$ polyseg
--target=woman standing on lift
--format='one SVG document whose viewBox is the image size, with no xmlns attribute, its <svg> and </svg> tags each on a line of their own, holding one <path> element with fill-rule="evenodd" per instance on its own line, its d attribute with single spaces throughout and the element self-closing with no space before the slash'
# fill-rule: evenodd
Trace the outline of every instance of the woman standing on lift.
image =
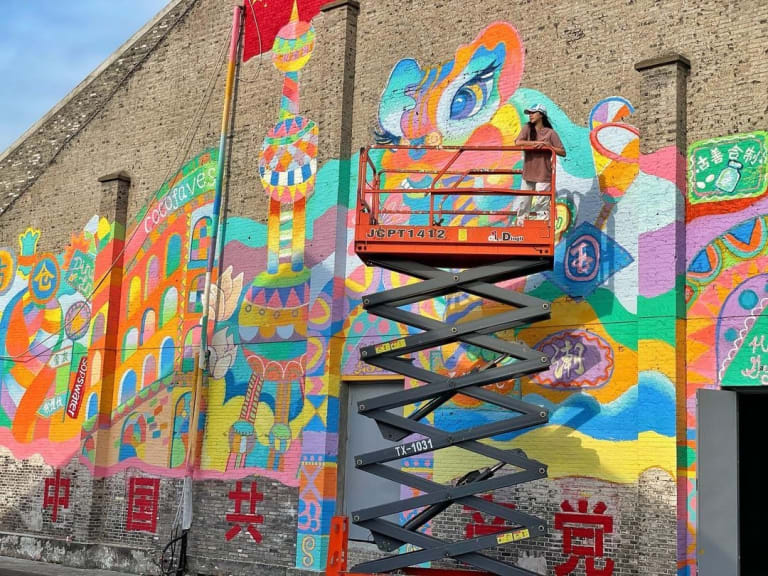
<svg viewBox="0 0 768 576">
<path fill-rule="evenodd" d="M 566 152 L 558 135 L 554 130 L 548 118 L 546 107 L 542 104 L 536 104 L 524 110 L 529 118 L 528 123 L 523 126 L 515 143 L 522 146 L 532 146 L 537 149 L 524 151 L 521 190 L 549 191 L 551 187 L 552 157 L 549 148 L 553 149 L 558 156 L 566 157 Z M 547 219 L 549 211 L 548 198 L 543 196 L 526 196 L 521 203 L 518 213 L 518 220 L 529 216 L 533 202 L 538 219 Z M 541 213 L 548 214 L 543 218 L 539 217 Z"/>
</svg>

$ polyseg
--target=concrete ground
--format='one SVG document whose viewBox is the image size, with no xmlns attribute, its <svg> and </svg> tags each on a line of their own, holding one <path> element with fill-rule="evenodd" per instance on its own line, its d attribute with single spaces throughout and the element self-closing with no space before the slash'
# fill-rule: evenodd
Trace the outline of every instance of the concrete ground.
<svg viewBox="0 0 768 576">
<path fill-rule="evenodd" d="M 0 576 L 138 576 L 128 574 L 123 572 L 119 572 L 95 569 L 84 569 L 68 567 L 57 564 L 51 564 L 47 563 L 0 556 Z"/>
</svg>

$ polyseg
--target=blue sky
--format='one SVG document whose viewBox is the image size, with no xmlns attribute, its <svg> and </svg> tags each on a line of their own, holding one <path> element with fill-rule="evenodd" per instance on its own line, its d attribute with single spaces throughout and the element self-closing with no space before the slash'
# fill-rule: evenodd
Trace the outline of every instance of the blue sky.
<svg viewBox="0 0 768 576">
<path fill-rule="evenodd" d="M 168 0 L 5 0 L 0 0 L 0 79 L 0 153 L 4 150 L 66 95 L 82 80 L 165 6 Z"/>
</svg>

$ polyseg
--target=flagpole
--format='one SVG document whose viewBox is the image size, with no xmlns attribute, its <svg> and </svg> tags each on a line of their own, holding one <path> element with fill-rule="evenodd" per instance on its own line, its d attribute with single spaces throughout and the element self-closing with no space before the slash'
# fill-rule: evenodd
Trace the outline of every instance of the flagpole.
<svg viewBox="0 0 768 576">
<path fill-rule="evenodd" d="M 196 424 L 199 420 L 200 393 L 207 383 L 209 372 L 209 347 L 208 340 L 210 292 L 212 281 L 212 275 L 217 249 L 223 191 L 223 179 L 225 164 L 226 145 L 230 121 L 231 105 L 240 34 L 241 16 L 241 6 L 234 6 L 233 11 L 232 27 L 221 129 L 211 228 L 211 237 L 208 254 L 203 297 L 203 315 L 201 321 L 201 329 L 199 367 L 195 375 L 195 382 L 192 395 L 192 411 L 190 418 L 189 448 L 182 497 L 182 530 L 186 533 L 190 528 L 192 520 L 192 477 L 195 465 L 197 437 Z M 194 423 L 195 429 L 191 428 Z"/>
<path fill-rule="evenodd" d="M 241 6 L 234 6 L 233 13 L 232 33 L 225 90 L 224 108 L 223 108 L 215 190 L 212 219 L 212 234 L 208 254 L 205 282 L 205 291 L 203 295 L 203 310 L 200 351 L 201 355 L 201 369 L 205 375 L 208 371 L 208 346 L 209 300 L 212 272 L 217 251 L 217 244 L 219 229 L 224 169 L 225 164 L 226 144 L 230 119 L 231 104 L 237 58 L 237 51 L 240 32 Z"/>
</svg>

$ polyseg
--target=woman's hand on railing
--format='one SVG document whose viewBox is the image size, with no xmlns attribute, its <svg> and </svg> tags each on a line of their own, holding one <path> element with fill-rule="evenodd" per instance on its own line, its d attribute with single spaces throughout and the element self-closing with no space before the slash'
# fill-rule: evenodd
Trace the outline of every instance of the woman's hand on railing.
<svg viewBox="0 0 768 576">
<path fill-rule="evenodd" d="M 522 140 L 516 142 L 516 145 L 528 148 L 539 149 L 544 149 L 555 150 L 545 142 L 539 141 Z"/>
</svg>

